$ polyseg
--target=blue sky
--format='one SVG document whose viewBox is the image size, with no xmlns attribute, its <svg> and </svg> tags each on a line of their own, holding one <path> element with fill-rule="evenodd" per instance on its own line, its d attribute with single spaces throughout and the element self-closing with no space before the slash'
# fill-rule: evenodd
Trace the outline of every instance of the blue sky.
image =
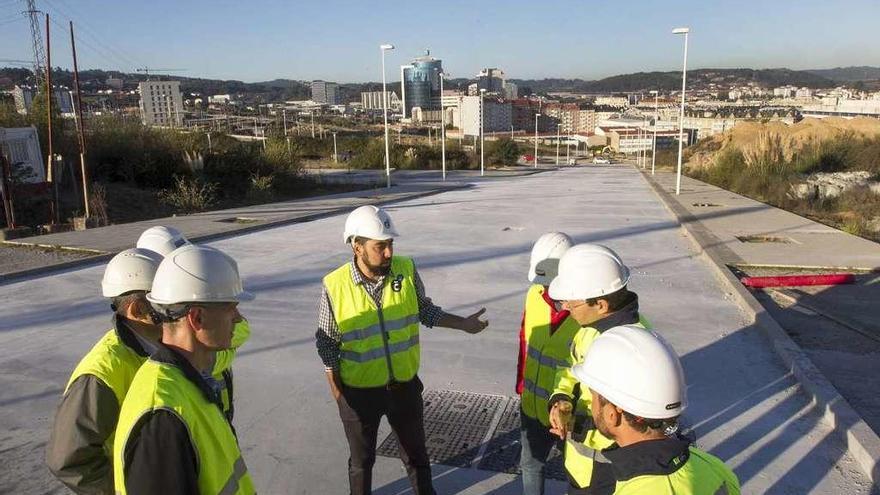
<svg viewBox="0 0 880 495">
<path fill-rule="evenodd" d="M 70 66 L 69 33 L 60 27 L 72 19 L 77 29 L 80 67 L 131 71 L 140 66 L 188 69 L 176 75 L 257 81 L 281 78 L 356 82 L 381 80 L 379 44 L 387 42 L 397 46 L 387 57 L 389 79 L 397 79 L 398 66 L 429 48 L 453 77 L 471 77 L 482 67 L 501 67 L 510 78 L 560 77 L 594 79 L 622 73 L 681 68 L 682 38 L 671 34 L 672 27 L 690 26 L 689 68 L 732 67 L 804 69 L 854 65 L 880 65 L 880 0 L 781 0 L 555 1 L 481 0 L 434 2 L 407 1 L 155 0 L 145 2 L 94 0 L 37 0 L 38 9 L 47 10 L 52 17 L 53 65 Z M 22 0 L 0 0 L 0 59 L 31 59 L 28 22 L 16 19 L 24 4 Z"/>
</svg>

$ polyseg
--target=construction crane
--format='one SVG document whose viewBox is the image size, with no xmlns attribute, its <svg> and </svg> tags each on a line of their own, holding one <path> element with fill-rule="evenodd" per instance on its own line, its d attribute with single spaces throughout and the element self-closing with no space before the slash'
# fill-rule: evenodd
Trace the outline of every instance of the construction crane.
<svg viewBox="0 0 880 495">
<path fill-rule="evenodd" d="M 136 71 L 146 74 L 148 81 L 152 72 L 154 74 L 161 72 L 163 73 L 168 72 L 177 72 L 186 71 L 189 69 L 179 69 L 157 68 L 144 67 L 140 68 L 137 68 Z"/>
<path fill-rule="evenodd" d="M 40 20 L 38 16 L 41 12 L 36 9 L 35 0 L 24 0 L 26 5 L 26 9 L 24 13 L 28 15 L 30 26 L 34 57 L 33 61 L 34 81 L 37 88 L 42 88 L 45 78 L 44 69 L 46 65 L 46 58 L 45 49 L 43 45 L 40 27 Z"/>
</svg>

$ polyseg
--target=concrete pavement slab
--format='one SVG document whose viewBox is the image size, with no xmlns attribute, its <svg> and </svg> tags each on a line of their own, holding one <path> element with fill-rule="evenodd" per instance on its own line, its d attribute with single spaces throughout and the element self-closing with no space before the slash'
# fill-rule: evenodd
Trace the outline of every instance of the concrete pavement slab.
<svg viewBox="0 0 880 495">
<path fill-rule="evenodd" d="M 643 313 L 682 355 L 691 406 L 682 419 L 696 431 L 699 445 L 728 462 L 743 483 L 743 493 L 876 493 L 833 427 L 828 425 L 760 331 L 717 278 L 637 171 L 627 167 L 589 167 L 480 183 L 474 187 L 397 203 L 388 207 L 402 236 L 395 243 L 396 252 L 414 256 L 429 295 L 448 311 L 464 315 L 485 305 L 491 326 L 476 337 L 443 328 L 422 329 L 422 378 L 427 389 L 513 395 L 518 334 L 530 247 L 539 234 L 554 230 L 566 231 L 579 242 L 601 242 L 618 251 L 633 270 L 632 288 L 640 294 Z M 349 258 L 350 252 L 339 240 L 345 217 L 341 214 L 211 242 L 238 259 L 246 284 L 259 298 L 241 309 L 254 328 L 251 340 L 241 349 L 235 365 L 237 402 L 235 423 L 249 468 L 261 493 L 346 493 L 346 441 L 313 344 L 320 277 Z M 42 454 L 55 404 L 74 365 L 108 327 L 109 307 L 99 296 L 101 265 L 0 285 L 0 408 L 0 449 L 9 468 L 0 472 L 0 492 L 51 493 L 59 489 L 42 465 Z M 439 494 L 520 493 L 517 477 L 474 470 L 434 466 Z M 373 481 L 378 494 L 407 493 L 405 475 L 398 460 L 378 458 Z M 562 493 L 563 487 L 556 483 L 548 493 Z M 390 430 L 383 422 L 380 439 Z"/>
</svg>

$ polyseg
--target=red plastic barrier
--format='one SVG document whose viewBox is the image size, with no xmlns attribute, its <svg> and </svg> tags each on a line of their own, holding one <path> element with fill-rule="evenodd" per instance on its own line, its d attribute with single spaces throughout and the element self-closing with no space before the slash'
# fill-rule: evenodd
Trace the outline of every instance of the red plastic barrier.
<svg viewBox="0 0 880 495">
<path fill-rule="evenodd" d="M 829 285 L 833 285 L 850 284 L 855 282 L 855 275 L 847 273 L 839 274 L 811 275 L 776 276 L 756 277 L 745 277 L 740 280 L 745 286 L 755 288 L 798 286 Z"/>
</svg>

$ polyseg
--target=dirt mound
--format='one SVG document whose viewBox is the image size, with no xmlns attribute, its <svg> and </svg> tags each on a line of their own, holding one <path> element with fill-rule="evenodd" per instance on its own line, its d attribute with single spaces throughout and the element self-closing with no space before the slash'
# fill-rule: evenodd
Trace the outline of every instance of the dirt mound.
<svg viewBox="0 0 880 495">
<path fill-rule="evenodd" d="M 695 148 L 688 161 L 689 165 L 700 168 L 712 165 L 715 152 L 727 146 L 733 146 L 747 153 L 762 145 L 762 139 L 769 135 L 778 135 L 788 158 L 793 151 L 801 147 L 804 143 L 812 141 L 819 142 L 847 133 L 853 133 L 857 135 L 872 136 L 880 135 L 880 119 L 865 117 L 850 119 L 831 117 L 823 119 L 807 118 L 795 124 L 791 125 L 776 121 L 764 123 L 756 122 L 739 122 L 733 129 L 700 142 Z"/>
</svg>

